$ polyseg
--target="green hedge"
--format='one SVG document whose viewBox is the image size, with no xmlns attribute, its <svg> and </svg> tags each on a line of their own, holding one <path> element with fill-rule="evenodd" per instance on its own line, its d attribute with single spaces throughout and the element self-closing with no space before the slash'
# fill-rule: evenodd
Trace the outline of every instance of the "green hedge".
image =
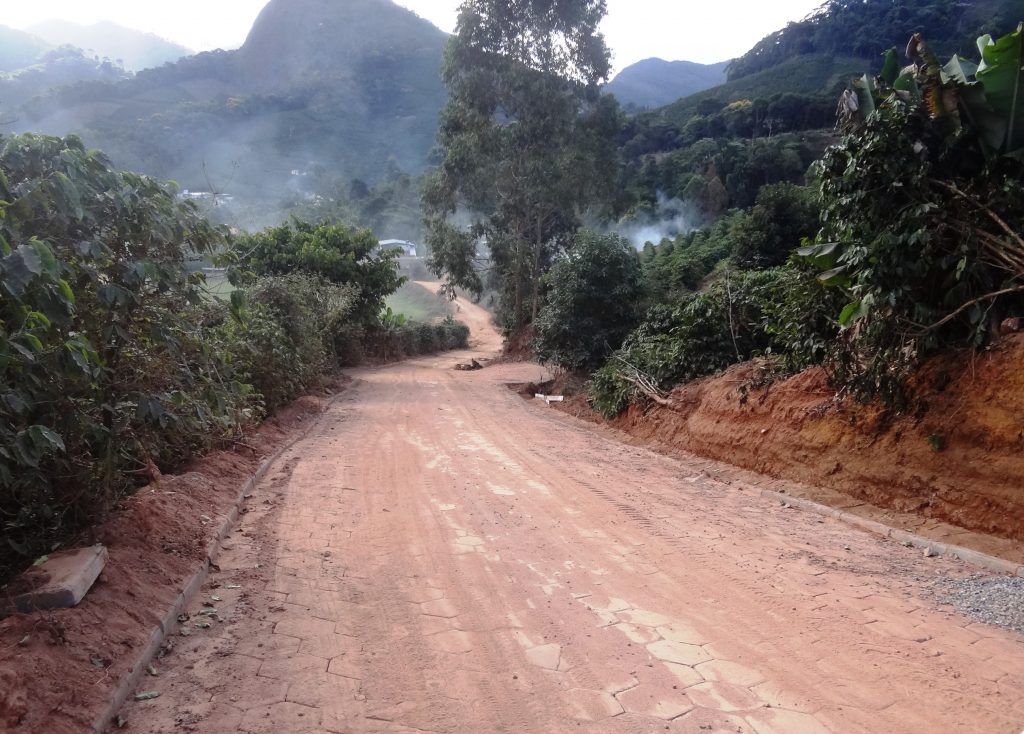
<svg viewBox="0 0 1024 734">
<path fill-rule="evenodd" d="M 364 339 L 364 350 L 370 356 L 377 359 L 392 360 L 467 347 L 470 329 L 464 324 L 449 317 L 442 321 L 434 324 L 420 323 L 411 321 L 388 325 L 370 331 Z"/>
<path fill-rule="evenodd" d="M 588 392 L 591 405 L 607 417 L 614 417 L 643 394 L 630 379 L 641 375 L 657 388 L 667 392 L 679 384 L 720 371 L 734 364 L 768 353 L 790 355 L 786 367 L 798 369 L 824 359 L 827 342 L 838 331 L 822 301 L 823 288 L 811 277 L 793 268 L 777 268 L 761 271 L 743 271 L 724 276 L 704 291 L 685 297 L 676 304 L 655 306 L 648 313 L 644 321 L 625 341 L 622 347 L 592 378 Z"/>
<path fill-rule="evenodd" d="M 254 278 L 226 304 L 211 296 L 195 263 L 228 250 L 228 233 L 209 224 L 191 203 L 180 201 L 174 188 L 147 177 L 116 170 L 100 152 L 87 150 L 78 139 L 29 135 L 0 138 L 0 530 L 0 583 L 36 557 L 52 551 L 101 518 L 118 501 L 160 471 L 173 471 L 193 455 L 241 437 L 244 428 L 317 384 L 327 374 L 379 351 L 391 358 L 466 345 L 468 327 L 450 320 L 436 326 L 407 325 L 393 333 L 367 314 L 367 283 L 333 284 L 322 274 L 295 272 Z M 375 292 L 401 280 L 382 275 L 379 259 L 368 266 Z"/>
</svg>

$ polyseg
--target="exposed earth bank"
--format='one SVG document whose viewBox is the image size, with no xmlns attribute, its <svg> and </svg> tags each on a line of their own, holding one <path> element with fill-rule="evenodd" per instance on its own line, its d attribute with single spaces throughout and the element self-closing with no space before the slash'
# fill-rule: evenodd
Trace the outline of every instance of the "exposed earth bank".
<svg viewBox="0 0 1024 734">
<path fill-rule="evenodd" d="M 129 498 L 82 544 L 103 543 L 109 551 L 109 560 L 97 582 L 77 608 L 9 617 L 0 621 L 0 732 L 44 732 L 54 734 L 89 732 L 92 722 L 134 663 L 160 618 L 207 555 L 207 549 L 237 500 L 239 489 L 265 458 L 300 434 L 322 412 L 333 394 L 342 389 L 346 380 L 337 380 L 315 395 L 305 396 L 279 411 L 233 449 L 217 451 L 192 463 L 181 475 L 165 476 Z"/>
<path fill-rule="evenodd" d="M 748 362 L 724 373 L 679 387 L 670 396 L 672 407 L 634 406 L 609 423 L 646 443 L 698 454 L 770 476 L 813 485 L 877 507 L 910 514 L 1015 541 L 1024 541 L 1024 370 L 1024 334 L 1004 338 L 994 350 L 966 360 L 961 354 L 931 362 L 917 377 L 925 410 L 921 416 L 889 414 L 878 406 L 836 400 L 823 371 L 815 368 L 782 382 L 744 392 L 741 388 L 756 376 L 757 366 Z M 562 408 L 579 417 L 603 422 L 580 395 L 567 401 Z M 829 504 L 836 504 L 830 497 L 818 497 Z"/>
</svg>

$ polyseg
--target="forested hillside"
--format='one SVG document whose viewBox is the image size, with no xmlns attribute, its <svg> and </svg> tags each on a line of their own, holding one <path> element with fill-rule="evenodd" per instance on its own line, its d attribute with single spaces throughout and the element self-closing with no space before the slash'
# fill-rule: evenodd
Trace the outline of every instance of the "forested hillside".
<svg viewBox="0 0 1024 734">
<path fill-rule="evenodd" d="M 804 184 L 810 164 L 835 140 L 835 102 L 855 77 L 882 70 L 882 54 L 896 47 L 901 58 L 911 33 L 921 31 L 933 52 L 951 54 L 957 49 L 966 49 L 968 58 L 977 55 L 976 37 L 992 29 L 999 36 L 1013 31 L 1024 12 L 1021 0 L 986 0 L 963 4 L 918 2 L 893 4 L 887 0 L 840 2 L 828 2 L 805 21 L 796 22 L 762 40 L 751 51 L 729 64 L 729 82 L 685 97 L 664 107 L 630 116 L 620 137 L 624 168 L 616 212 L 625 218 L 644 220 L 656 215 L 659 195 L 698 204 L 699 221 L 715 220 L 733 208 L 750 208 L 761 186 L 784 182 Z"/>
<path fill-rule="evenodd" d="M 1024 2 L 1020 0 L 975 0 L 968 2 L 953 0 L 926 0 L 918 2 L 894 2 L 890 0 L 829 0 L 806 19 L 792 23 L 761 40 L 755 47 L 732 63 L 728 72 L 731 82 L 774 67 L 794 58 L 809 55 L 825 57 L 852 57 L 865 60 L 877 57 L 880 49 L 906 46 L 908 31 L 921 33 L 930 43 L 934 51 L 944 56 L 976 53 L 974 39 L 983 34 L 1001 34 L 1012 30 L 1024 15 Z"/>
<path fill-rule="evenodd" d="M 108 21 L 86 25 L 60 20 L 49 20 L 31 26 L 27 31 L 54 47 L 71 46 L 81 49 L 89 55 L 109 59 L 130 70 L 136 71 L 175 61 L 192 53 L 187 47 L 166 40 L 154 34 L 133 30 Z"/>
<path fill-rule="evenodd" d="M 408 173 L 424 169 L 445 95 L 439 72 L 445 35 L 432 25 L 387 0 L 298 1 L 273 0 L 261 13 L 244 45 L 238 51 L 204 53 L 140 73 L 120 83 L 87 83 L 55 89 L 5 113 L 16 120 L 14 128 L 58 134 L 79 132 L 89 145 L 104 149 L 119 165 L 176 181 L 189 190 L 229 195 L 248 204 L 249 220 L 231 223 L 249 225 L 278 220 L 298 205 L 316 205 L 349 189 L 355 178 L 373 183 L 384 178 L 390 161 Z"/>
<path fill-rule="evenodd" d="M 623 69 L 604 87 L 604 91 L 614 95 L 625 108 L 654 108 L 663 106 L 706 89 L 720 85 L 726 80 L 726 71 L 729 61 L 712 64 L 702 64 L 686 61 L 667 61 L 657 58 L 649 58 L 636 63 Z"/>
<path fill-rule="evenodd" d="M 62 46 L 45 52 L 32 63 L 16 70 L 0 74 L 0 115 L 5 115 L 16 124 L 19 119 L 19 106 L 35 97 L 43 90 L 97 82 L 116 82 L 131 77 L 122 65 L 110 59 L 90 56 L 81 49 L 70 46 Z"/>
<path fill-rule="evenodd" d="M 22 31 L 0 25 L 0 72 L 8 72 L 17 70 L 35 63 L 48 48 L 47 44 L 40 39 Z"/>
</svg>

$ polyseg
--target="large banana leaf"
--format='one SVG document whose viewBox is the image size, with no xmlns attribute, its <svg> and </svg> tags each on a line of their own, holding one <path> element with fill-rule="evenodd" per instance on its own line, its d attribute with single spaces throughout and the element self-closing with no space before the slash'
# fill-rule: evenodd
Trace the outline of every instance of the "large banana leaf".
<svg viewBox="0 0 1024 734">
<path fill-rule="evenodd" d="M 868 74 L 864 74 L 861 79 L 855 83 L 859 100 L 859 106 L 865 120 L 873 113 L 876 111 L 876 103 L 875 99 L 876 85 L 872 76 Z"/>
<path fill-rule="evenodd" d="M 982 62 L 976 73 L 977 79 L 982 82 L 988 104 L 1005 121 L 1006 129 L 1001 149 L 1005 154 L 1017 156 L 1024 154 L 1024 24 L 1020 24 L 1016 32 L 1004 36 L 995 42 L 990 36 L 980 37 L 978 44 L 982 54 Z"/>
<path fill-rule="evenodd" d="M 978 65 L 971 61 L 963 58 L 958 55 L 954 55 L 951 59 L 942 69 L 942 74 L 941 78 L 943 83 L 953 81 L 963 85 L 972 84 L 975 80 L 975 76 L 978 70 Z"/>
<path fill-rule="evenodd" d="M 880 77 L 887 85 L 892 86 L 900 75 L 899 57 L 895 48 L 892 48 L 884 54 L 885 61 L 883 67 Z"/>
</svg>

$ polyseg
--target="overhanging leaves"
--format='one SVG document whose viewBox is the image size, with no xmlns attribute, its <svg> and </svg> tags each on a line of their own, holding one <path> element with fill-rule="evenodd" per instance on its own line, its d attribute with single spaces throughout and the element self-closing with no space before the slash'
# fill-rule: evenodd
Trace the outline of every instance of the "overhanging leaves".
<svg viewBox="0 0 1024 734">
<path fill-rule="evenodd" d="M 982 54 L 982 61 L 976 73 L 977 79 L 983 84 L 987 101 L 993 110 L 1005 121 L 1006 129 L 1001 148 L 1006 154 L 1014 154 L 1024 146 L 1024 23 L 1014 33 L 1008 34 L 995 41 L 987 35 L 977 41 Z"/>
</svg>

